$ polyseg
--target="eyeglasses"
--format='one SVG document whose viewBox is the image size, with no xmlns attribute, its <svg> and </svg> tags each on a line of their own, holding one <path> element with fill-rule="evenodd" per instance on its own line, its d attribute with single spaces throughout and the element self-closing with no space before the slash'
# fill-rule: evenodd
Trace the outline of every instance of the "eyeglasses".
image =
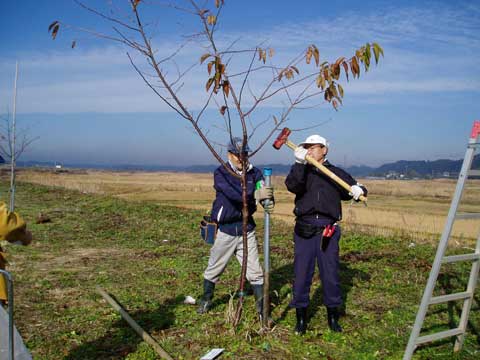
<svg viewBox="0 0 480 360">
<path fill-rule="evenodd" d="M 325 146 L 322 144 L 313 144 L 311 145 L 305 145 L 304 148 L 308 150 L 311 149 L 321 148 L 322 150 Z"/>
</svg>

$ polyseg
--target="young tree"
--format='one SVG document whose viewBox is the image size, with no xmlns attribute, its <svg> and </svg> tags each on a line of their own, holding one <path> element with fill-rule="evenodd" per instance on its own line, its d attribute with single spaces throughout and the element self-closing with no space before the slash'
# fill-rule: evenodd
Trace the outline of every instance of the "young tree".
<svg viewBox="0 0 480 360">
<path fill-rule="evenodd" d="M 241 152 L 241 162 L 246 170 L 249 161 L 272 137 L 279 128 L 283 127 L 294 110 L 319 99 L 328 103 L 336 110 L 342 103 L 344 91 L 340 83 L 341 74 L 347 80 L 360 77 L 361 65 L 367 72 L 373 62 L 377 63 L 383 54 L 382 48 L 376 43 L 368 43 L 356 50 L 352 56 L 339 58 L 334 61 L 326 61 L 321 58 L 319 49 L 313 44 L 308 45 L 294 57 L 280 64 L 276 63 L 275 49 L 258 44 L 248 48 L 237 48 L 238 39 L 226 43 L 217 39 L 217 32 L 225 5 L 225 0 L 199 1 L 192 0 L 167 3 L 156 2 L 152 3 L 141 0 L 127 0 L 123 7 L 118 7 L 109 11 L 91 7 L 80 1 L 74 0 L 77 5 L 111 25 L 111 32 L 104 32 L 78 27 L 55 20 L 48 28 L 54 40 L 61 27 L 86 33 L 124 45 L 133 52 L 126 52 L 130 63 L 145 83 L 179 118 L 188 122 L 216 159 L 237 178 L 241 177 L 243 200 L 243 261 L 239 287 L 239 297 L 234 324 L 238 324 L 242 310 L 247 258 L 247 224 L 248 214 L 245 170 L 240 177 L 232 172 L 220 155 L 216 143 L 208 133 L 217 123 L 205 117 L 205 109 L 216 107 L 224 129 L 232 139 L 237 126 L 241 132 L 244 146 L 263 128 L 264 135 L 250 154 Z M 198 32 L 184 37 L 185 41 L 173 49 L 158 51 L 152 35 L 153 26 L 143 20 L 159 18 L 168 9 L 196 18 L 200 27 Z M 179 67 L 177 60 L 182 58 L 182 51 L 193 48 L 198 43 L 204 50 L 199 54 L 197 66 L 204 67 L 205 87 L 196 89 L 201 99 L 200 91 L 206 93 L 205 99 L 198 111 L 191 111 L 192 98 L 183 95 L 184 83 L 196 66 Z M 277 100 L 285 102 L 283 108 L 277 113 L 262 119 L 252 119 L 259 108 Z M 73 40 L 72 48 L 77 44 Z"/>
<path fill-rule="evenodd" d="M 16 163 L 20 157 L 34 141 L 38 139 L 38 137 L 32 137 L 28 128 L 18 129 L 14 121 L 11 117 L 9 113 L 0 116 L 0 154 L 5 160 L 5 161 L 10 163 L 11 170 L 10 191 L 10 211 L 14 211 L 15 201 L 16 169 Z"/>
</svg>

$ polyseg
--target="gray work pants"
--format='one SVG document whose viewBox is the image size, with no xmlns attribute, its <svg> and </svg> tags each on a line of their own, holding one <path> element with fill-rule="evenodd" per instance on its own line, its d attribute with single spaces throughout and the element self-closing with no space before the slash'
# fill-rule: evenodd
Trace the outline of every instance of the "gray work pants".
<svg viewBox="0 0 480 360">
<path fill-rule="evenodd" d="M 229 235 L 218 230 L 214 244 L 210 251 L 210 255 L 208 265 L 204 273 L 204 278 L 214 283 L 216 283 L 221 275 L 224 271 L 231 257 L 235 255 L 241 266 L 242 263 L 243 255 L 243 243 L 242 236 Z M 259 261 L 258 246 L 254 231 L 252 231 L 247 234 L 248 247 L 247 266 L 246 278 L 253 285 L 263 285 L 263 270 Z"/>
</svg>

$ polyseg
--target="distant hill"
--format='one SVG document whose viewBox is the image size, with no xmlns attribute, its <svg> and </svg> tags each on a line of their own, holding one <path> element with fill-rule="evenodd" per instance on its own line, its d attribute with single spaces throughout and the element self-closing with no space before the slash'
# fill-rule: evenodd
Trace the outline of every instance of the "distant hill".
<svg viewBox="0 0 480 360">
<path fill-rule="evenodd" d="M 384 176 L 388 174 L 403 174 L 409 177 L 444 177 L 448 175 L 451 176 L 457 176 L 461 169 L 463 159 L 457 160 L 439 159 L 441 160 L 429 161 L 407 161 L 403 160 L 392 163 L 388 163 L 376 168 L 364 167 L 352 167 L 347 169 L 353 176 Z M 480 155 L 476 155 L 473 161 L 472 168 L 476 169 L 480 168 Z"/>
<path fill-rule="evenodd" d="M 356 177 L 376 176 L 383 177 L 390 175 L 394 176 L 417 177 L 457 177 L 464 159 L 456 160 L 441 159 L 433 161 L 409 161 L 403 160 L 391 163 L 384 164 L 378 167 L 360 166 L 353 166 L 346 169 L 350 174 Z M 65 163 L 61 165 L 65 168 L 85 168 L 124 171 L 167 171 L 180 172 L 203 173 L 212 173 L 219 165 L 211 165 L 173 166 L 130 164 L 95 164 L 73 163 Z M 261 169 L 268 167 L 272 168 L 275 175 L 286 175 L 290 170 L 292 164 L 261 164 L 256 166 Z M 18 166 L 27 167 L 54 167 L 54 163 L 30 161 L 18 162 Z M 480 155 L 475 155 L 472 168 L 480 169 Z"/>
</svg>

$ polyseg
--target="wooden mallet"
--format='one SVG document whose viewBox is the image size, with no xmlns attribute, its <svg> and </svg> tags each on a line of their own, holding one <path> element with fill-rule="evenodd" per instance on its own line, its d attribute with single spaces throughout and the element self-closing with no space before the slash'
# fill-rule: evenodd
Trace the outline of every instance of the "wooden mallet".
<svg viewBox="0 0 480 360">
<path fill-rule="evenodd" d="M 309 155 L 306 155 L 305 160 L 317 168 L 326 175 L 346 190 L 351 192 L 351 186 L 323 165 Z M 273 147 L 278 150 L 285 144 L 293 150 L 295 151 L 297 149 L 297 145 L 296 145 L 289 140 L 288 137 L 291 133 L 291 130 L 288 128 L 284 128 L 274 142 Z M 366 202 L 367 200 L 366 196 L 360 195 L 359 200 Z"/>
</svg>

